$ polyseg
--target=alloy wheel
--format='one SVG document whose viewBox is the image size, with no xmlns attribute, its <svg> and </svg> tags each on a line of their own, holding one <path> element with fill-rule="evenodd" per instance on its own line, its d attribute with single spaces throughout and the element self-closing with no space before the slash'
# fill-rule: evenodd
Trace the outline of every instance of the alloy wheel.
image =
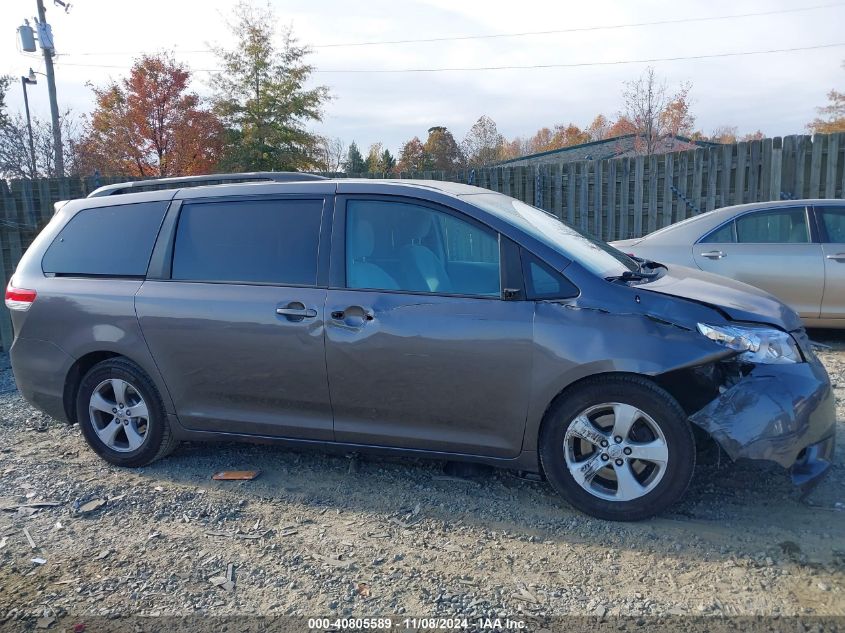
<svg viewBox="0 0 845 633">
<path fill-rule="evenodd" d="M 91 425 L 99 438 L 109 449 L 119 452 L 131 452 L 140 448 L 146 439 L 149 426 L 149 414 L 147 405 L 137 388 L 125 380 L 114 378 L 101 382 L 94 390 L 89 400 L 89 413 Z"/>
<path fill-rule="evenodd" d="M 658 485 L 666 471 L 669 457 L 668 446 L 664 434 L 654 419 L 641 410 L 631 405 L 622 403 L 604 403 L 587 408 L 575 417 L 569 425 L 564 438 L 563 447 L 566 464 L 572 477 L 584 490 L 601 499 L 622 502 L 635 500 L 646 495 Z"/>
</svg>

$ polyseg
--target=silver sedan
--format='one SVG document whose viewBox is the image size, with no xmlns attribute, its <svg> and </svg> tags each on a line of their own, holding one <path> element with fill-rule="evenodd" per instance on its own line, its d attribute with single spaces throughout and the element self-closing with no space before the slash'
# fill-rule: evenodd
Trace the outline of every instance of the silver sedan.
<svg viewBox="0 0 845 633">
<path fill-rule="evenodd" d="M 756 203 L 726 207 L 702 214 L 661 229 L 641 238 L 617 241 L 610 244 L 624 252 L 658 262 L 679 264 L 732 278 L 760 288 L 779 298 L 796 310 L 808 327 L 845 328 L 845 200 L 798 200 Z"/>
</svg>

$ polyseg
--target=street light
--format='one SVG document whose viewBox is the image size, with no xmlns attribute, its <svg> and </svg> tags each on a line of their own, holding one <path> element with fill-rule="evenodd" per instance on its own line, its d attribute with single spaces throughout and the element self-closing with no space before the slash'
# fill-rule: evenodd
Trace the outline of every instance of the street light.
<svg viewBox="0 0 845 633">
<path fill-rule="evenodd" d="M 27 91 L 27 85 L 37 85 L 37 80 L 34 69 L 30 68 L 27 76 L 21 76 L 21 81 L 23 92 L 28 131 L 30 155 L 31 159 L 33 177 L 37 176 L 37 171 L 35 154 L 33 136 Z"/>
</svg>

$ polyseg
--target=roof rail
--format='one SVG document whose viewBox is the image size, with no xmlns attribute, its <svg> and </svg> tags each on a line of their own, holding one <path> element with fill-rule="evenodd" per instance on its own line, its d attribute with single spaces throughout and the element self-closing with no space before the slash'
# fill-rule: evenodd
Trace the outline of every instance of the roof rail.
<svg viewBox="0 0 845 633">
<path fill-rule="evenodd" d="M 294 172 L 243 172 L 245 173 L 215 174 L 130 181 L 102 186 L 91 192 L 87 197 L 100 197 L 141 191 L 149 189 L 167 189 L 177 187 L 188 187 L 237 182 L 265 181 L 284 182 L 319 180 L 325 180 L 323 176 L 313 174 Z"/>
</svg>

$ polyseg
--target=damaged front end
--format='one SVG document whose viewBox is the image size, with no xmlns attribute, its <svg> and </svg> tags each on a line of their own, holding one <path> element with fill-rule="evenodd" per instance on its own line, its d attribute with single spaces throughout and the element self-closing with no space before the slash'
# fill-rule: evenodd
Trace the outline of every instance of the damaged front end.
<svg viewBox="0 0 845 633">
<path fill-rule="evenodd" d="M 824 367 L 812 351 L 805 335 L 800 331 L 795 333 L 804 361 L 790 364 L 760 364 L 745 362 L 739 356 L 692 369 L 688 377 L 693 379 L 699 400 L 706 394 L 714 397 L 690 415 L 689 420 L 712 437 L 732 460 L 749 459 L 773 462 L 790 471 L 793 482 L 807 491 L 825 474 L 831 463 L 835 445 L 835 400 L 829 379 Z"/>
</svg>

